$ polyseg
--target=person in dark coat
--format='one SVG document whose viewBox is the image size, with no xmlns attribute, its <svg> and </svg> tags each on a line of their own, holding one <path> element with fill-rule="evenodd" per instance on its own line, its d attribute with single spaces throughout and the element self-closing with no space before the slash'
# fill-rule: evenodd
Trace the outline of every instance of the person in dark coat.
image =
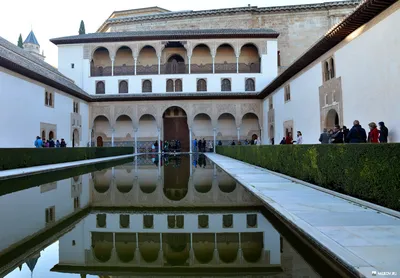
<svg viewBox="0 0 400 278">
<path fill-rule="evenodd" d="M 325 129 L 324 127 L 323 132 L 324 133 L 321 133 L 319 140 L 321 143 L 322 144 L 329 144 L 330 138 L 330 136 L 326 127 Z"/>
<path fill-rule="evenodd" d="M 198 141 L 198 146 L 199 152 L 202 152 L 203 150 L 203 143 L 201 139 Z"/>
<path fill-rule="evenodd" d="M 379 142 L 382 143 L 387 143 L 388 141 L 388 129 L 385 125 L 384 122 L 380 122 L 378 123 L 379 127 Z"/>
<path fill-rule="evenodd" d="M 63 148 L 65 148 L 67 144 L 66 143 L 64 139 L 61 139 L 60 147 Z"/>
<path fill-rule="evenodd" d="M 347 136 L 349 143 L 366 143 L 367 139 L 366 131 L 365 130 L 360 124 L 358 120 L 356 120 L 353 122 L 353 126 L 350 130 Z"/>
<path fill-rule="evenodd" d="M 345 126 L 343 126 L 342 131 L 344 139 L 343 139 L 345 143 L 349 143 L 348 139 L 347 138 L 349 131 L 349 129 Z"/>
<path fill-rule="evenodd" d="M 56 147 L 55 146 L 55 143 L 53 139 L 50 139 L 49 143 L 49 147 L 52 148 Z"/>
<path fill-rule="evenodd" d="M 283 138 L 280 142 L 280 145 L 286 144 L 286 139 L 284 136 Z"/>
<path fill-rule="evenodd" d="M 218 146 L 222 146 L 222 141 L 220 139 L 218 142 Z"/>
<path fill-rule="evenodd" d="M 336 125 L 334 129 L 333 133 L 331 137 L 331 143 L 335 144 L 342 143 L 344 142 L 343 131 L 342 133 L 339 125 Z"/>
</svg>

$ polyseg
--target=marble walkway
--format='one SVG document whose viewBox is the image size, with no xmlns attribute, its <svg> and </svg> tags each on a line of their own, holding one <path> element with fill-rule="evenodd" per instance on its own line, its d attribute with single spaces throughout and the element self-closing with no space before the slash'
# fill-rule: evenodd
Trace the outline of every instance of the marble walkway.
<svg viewBox="0 0 400 278">
<path fill-rule="evenodd" d="M 26 175 L 37 174 L 49 172 L 59 170 L 63 170 L 75 167 L 105 162 L 122 159 L 129 158 L 134 156 L 134 154 L 128 154 L 130 155 L 125 155 L 110 157 L 101 158 L 84 160 L 70 162 L 54 164 L 38 166 L 23 168 L 15 169 L 0 171 L 0 180 L 8 179 L 13 178 L 17 178 Z"/>
<path fill-rule="evenodd" d="M 361 277 L 393 277 L 393 273 L 400 277 L 400 213 L 387 209 L 391 215 L 387 214 L 377 206 L 372 204 L 365 206 L 366 202 L 351 202 L 328 190 L 322 191 L 293 180 L 292 178 L 269 171 L 243 162 L 217 154 L 207 153 L 208 158 L 215 163 L 250 191 L 257 195 L 272 211 L 290 223 L 294 224 L 304 233 L 333 254 L 348 266 L 358 271 Z M 372 274 L 377 271 L 376 275 Z"/>
</svg>

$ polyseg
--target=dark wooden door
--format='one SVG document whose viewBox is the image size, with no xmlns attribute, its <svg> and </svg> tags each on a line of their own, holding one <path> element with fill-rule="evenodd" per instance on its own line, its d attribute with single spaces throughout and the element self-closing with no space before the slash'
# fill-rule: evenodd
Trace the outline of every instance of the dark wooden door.
<svg viewBox="0 0 400 278">
<path fill-rule="evenodd" d="M 103 147 L 103 140 L 101 136 L 97 137 L 97 147 Z"/>
<path fill-rule="evenodd" d="M 189 150 L 189 131 L 187 123 L 187 118 L 185 117 L 167 117 L 165 118 L 164 119 L 164 141 L 179 140 L 181 143 L 181 147 L 183 152 L 188 152 Z"/>
</svg>

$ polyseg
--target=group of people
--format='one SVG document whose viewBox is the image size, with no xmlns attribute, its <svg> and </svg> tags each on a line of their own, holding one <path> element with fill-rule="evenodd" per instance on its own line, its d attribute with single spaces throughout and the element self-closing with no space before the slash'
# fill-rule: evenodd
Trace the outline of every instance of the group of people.
<svg viewBox="0 0 400 278">
<path fill-rule="evenodd" d="M 181 150 L 181 144 L 180 140 L 176 140 L 166 141 L 168 140 L 164 141 L 166 142 L 160 141 L 161 146 L 162 146 L 161 150 L 164 152 L 180 152 Z M 158 141 L 155 141 L 152 145 L 152 150 L 153 152 L 157 152 L 159 148 L 159 146 Z"/>
<path fill-rule="evenodd" d="M 280 145 L 289 144 L 302 144 L 303 142 L 302 132 L 301 131 L 297 131 L 297 140 L 294 140 L 291 132 L 288 132 L 287 136 L 285 137 L 280 141 Z M 272 137 L 271 142 L 271 144 L 274 145 L 274 140 Z"/>
<path fill-rule="evenodd" d="M 324 129 L 324 132 L 320 136 L 319 140 L 322 144 L 337 143 L 387 143 L 389 133 L 388 129 L 383 122 L 379 122 L 379 129 L 375 122 L 369 123 L 369 130 L 368 134 L 357 119 L 353 122 L 353 126 L 350 130 L 345 126 L 341 127 L 337 124 L 335 128 L 330 130 Z"/>
<path fill-rule="evenodd" d="M 203 152 L 212 152 L 214 147 L 213 143 L 211 140 L 207 141 L 203 138 L 201 141 L 201 138 L 198 142 L 197 138 L 192 142 L 193 150 L 191 151 L 196 152 L 196 151 Z"/>
<path fill-rule="evenodd" d="M 64 139 L 61 139 L 61 143 L 59 140 L 54 141 L 52 138 L 48 140 L 47 140 L 43 138 L 43 139 L 39 136 L 37 136 L 35 141 L 34 142 L 34 146 L 37 148 L 62 148 L 67 146 L 67 145 Z"/>
</svg>

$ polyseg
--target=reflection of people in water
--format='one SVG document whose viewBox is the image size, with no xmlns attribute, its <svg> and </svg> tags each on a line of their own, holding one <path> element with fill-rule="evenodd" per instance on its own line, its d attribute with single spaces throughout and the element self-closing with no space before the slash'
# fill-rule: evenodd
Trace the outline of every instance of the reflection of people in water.
<svg viewBox="0 0 400 278">
<path fill-rule="evenodd" d="M 199 157 L 198 162 L 199 166 L 205 168 L 206 166 L 206 158 L 204 154 L 200 154 Z"/>
</svg>

